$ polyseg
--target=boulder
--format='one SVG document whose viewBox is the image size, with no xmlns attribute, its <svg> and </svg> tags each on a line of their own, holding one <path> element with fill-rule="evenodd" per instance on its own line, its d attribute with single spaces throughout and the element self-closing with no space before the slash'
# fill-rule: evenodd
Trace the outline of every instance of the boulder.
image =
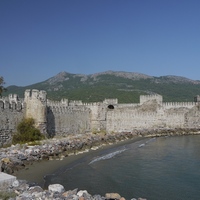
<svg viewBox="0 0 200 200">
<path fill-rule="evenodd" d="M 34 187 L 30 187 L 28 191 L 31 193 L 38 193 L 43 192 L 43 189 L 39 186 L 32 186 Z"/>
<path fill-rule="evenodd" d="M 26 149 L 25 152 L 26 155 L 30 155 L 32 153 L 32 149 Z"/>
<path fill-rule="evenodd" d="M 84 194 L 84 192 L 87 196 L 88 194 L 89 193 L 85 190 L 80 190 L 77 194 L 77 196 L 82 197 Z"/>
<path fill-rule="evenodd" d="M 63 193 L 65 190 L 63 186 L 59 184 L 52 184 L 48 186 L 48 190 L 51 192 L 54 192 Z"/>
<path fill-rule="evenodd" d="M 12 163 L 11 162 L 7 162 L 6 164 L 6 162 L 2 162 L 1 165 L 1 170 L 0 171 L 4 172 L 8 174 L 13 174 L 14 170 L 13 169 L 14 167 Z"/>
<path fill-rule="evenodd" d="M 7 158 L 2 158 L 1 161 L 2 162 L 6 164 L 10 163 L 11 162 L 9 158 L 5 157 Z"/>
<path fill-rule="evenodd" d="M 105 196 L 106 199 L 113 199 L 120 200 L 121 198 L 121 196 L 117 193 L 106 193 Z"/>
<path fill-rule="evenodd" d="M 12 183 L 12 187 L 19 187 L 20 184 L 18 180 L 16 180 Z"/>
<path fill-rule="evenodd" d="M 75 190 L 70 190 L 63 193 L 62 196 L 65 197 L 72 197 L 72 196 L 77 194 L 78 189 L 73 189 Z"/>
</svg>

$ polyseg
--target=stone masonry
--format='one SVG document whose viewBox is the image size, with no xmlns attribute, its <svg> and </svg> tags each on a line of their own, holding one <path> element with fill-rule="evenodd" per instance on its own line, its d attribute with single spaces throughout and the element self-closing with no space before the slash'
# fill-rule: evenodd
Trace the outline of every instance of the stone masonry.
<svg viewBox="0 0 200 200">
<path fill-rule="evenodd" d="M 48 100 L 46 91 L 40 91 L 35 89 L 25 91 L 24 99 L 19 99 L 17 95 L 11 95 L 0 99 L 0 144 L 11 143 L 12 135 L 16 132 L 16 128 L 19 122 L 24 118 L 34 118 L 36 127 L 43 133 L 52 137 L 56 135 L 64 136 L 67 134 L 77 134 L 91 132 L 105 131 L 110 133 L 113 132 L 131 132 L 137 129 L 189 128 L 200 128 L 200 100 L 199 96 L 195 97 L 193 102 L 163 102 L 163 99 L 161 95 L 140 95 L 140 103 L 124 104 L 119 104 L 117 99 L 106 99 L 102 102 L 88 103 L 84 103 L 81 101 L 68 101 L 67 99 L 63 99 L 60 101 L 54 101 Z"/>
</svg>

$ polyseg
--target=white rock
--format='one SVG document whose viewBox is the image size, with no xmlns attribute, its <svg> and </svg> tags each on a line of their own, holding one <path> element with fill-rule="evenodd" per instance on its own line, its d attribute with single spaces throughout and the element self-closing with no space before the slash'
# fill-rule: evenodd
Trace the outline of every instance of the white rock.
<svg viewBox="0 0 200 200">
<path fill-rule="evenodd" d="M 32 153 L 32 149 L 26 149 L 25 152 L 26 155 L 30 155 Z"/>
<path fill-rule="evenodd" d="M 39 153 L 41 151 L 39 150 L 41 149 L 37 148 L 33 150 L 35 153 Z"/>
<path fill-rule="evenodd" d="M 61 193 L 65 191 L 64 187 L 62 185 L 58 184 L 53 184 L 48 186 L 48 190 L 51 192 L 56 192 Z"/>
<path fill-rule="evenodd" d="M 17 180 L 15 180 L 12 184 L 13 187 L 19 187 L 19 181 Z"/>
<path fill-rule="evenodd" d="M 87 195 L 88 195 L 88 192 L 85 190 L 80 190 L 77 194 L 77 196 L 82 197 L 84 193 Z"/>
</svg>

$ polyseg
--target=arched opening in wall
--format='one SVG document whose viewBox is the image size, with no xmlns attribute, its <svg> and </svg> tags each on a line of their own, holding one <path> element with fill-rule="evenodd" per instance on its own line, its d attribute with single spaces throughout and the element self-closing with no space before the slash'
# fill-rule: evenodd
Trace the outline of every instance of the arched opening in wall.
<svg viewBox="0 0 200 200">
<path fill-rule="evenodd" d="M 114 106 L 112 105 L 108 105 L 108 109 L 114 109 Z"/>
</svg>

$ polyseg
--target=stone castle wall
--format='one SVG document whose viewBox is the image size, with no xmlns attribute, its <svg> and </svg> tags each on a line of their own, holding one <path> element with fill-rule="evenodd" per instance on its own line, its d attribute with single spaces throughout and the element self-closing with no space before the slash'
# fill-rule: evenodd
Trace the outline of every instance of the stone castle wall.
<svg viewBox="0 0 200 200">
<path fill-rule="evenodd" d="M 36 126 L 40 129 L 42 133 L 50 136 L 72 134 L 82 133 L 95 131 L 120 132 L 124 131 L 126 132 L 130 132 L 136 129 L 147 129 L 170 128 L 200 128 L 200 109 L 199 102 L 163 102 L 162 96 L 158 95 L 144 95 L 140 96 L 140 103 L 124 104 L 118 104 L 118 99 L 106 99 L 102 102 L 88 103 L 84 103 L 81 101 L 68 101 L 67 99 L 63 99 L 60 101 L 52 101 L 47 99 L 47 94 L 45 91 L 31 90 L 26 90 L 24 99 L 20 99 L 15 95 L 9 95 L 9 97 L 0 99 L 0 142 L 5 143 L 11 140 L 13 134 L 16 130 L 17 124 L 25 117 L 31 117 L 36 121 Z"/>
<path fill-rule="evenodd" d="M 4 144 L 5 143 L 10 143 L 12 139 L 12 135 L 15 131 L 16 133 L 16 128 L 18 124 L 23 118 L 25 114 L 25 106 L 23 100 L 19 99 L 17 95 L 9 95 L 9 97 L 0 99 L 0 145 Z"/>
<path fill-rule="evenodd" d="M 128 109 L 126 110 L 121 110 L 109 111 L 107 114 L 107 124 L 106 122 L 107 131 L 110 132 L 114 131 L 115 132 L 120 131 L 131 132 L 135 129 L 148 129 L 169 128 L 181 128 L 185 127 L 185 118 L 184 113 L 173 113 L 145 112 L 141 112 L 134 109 Z"/>
<path fill-rule="evenodd" d="M 200 112 L 199 107 L 197 102 L 173 102 L 163 103 L 161 95 L 147 95 L 147 97 L 143 96 L 139 99 L 141 100 L 140 104 L 125 105 L 121 106 L 121 105 L 117 106 L 114 110 L 108 110 L 106 118 L 107 118 L 106 123 L 106 129 L 108 132 L 117 131 L 126 131 L 130 132 L 136 129 L 147 129 L 170 128 L 200 128 Z"/>
<path fill-rule="evenodd" d="M 49 106 L 47 104 L 47 131 L 48 135 L 53 136 L 58 135 L 62 135 L 62 136 L 69 133 L 72 134 L 78 133 L 82 133 L 90 131 L 90 110 L 84 107 L 76 106 L 75 107 L 71 106 L 64 106 L 66 105 L 58 106 L 53 105 Z"/>
</svg>

